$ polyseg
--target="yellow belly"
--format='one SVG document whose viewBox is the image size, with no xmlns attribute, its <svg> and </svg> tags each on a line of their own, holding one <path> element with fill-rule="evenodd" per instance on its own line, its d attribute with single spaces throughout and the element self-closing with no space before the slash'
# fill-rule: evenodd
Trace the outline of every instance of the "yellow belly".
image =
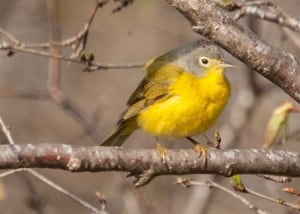
<svg viewBox="0 0 300 214">
<path fill-rule="evenodd" d="M 230 94 L 230 84 L 222 72 L 217 71 L 209 74 L 205 77 L 198 77 L 190 73 L 182 74 L 170 88 L 170 98 L 162 102 L 154 104 L 150 106 L 139 114 L 137 118 L 138 126 L 145 130 L 147 132 L 155 136 L 183 137 L 203 133 L 213 126 L 219 116 L 226 105 Z"/>
</svg>

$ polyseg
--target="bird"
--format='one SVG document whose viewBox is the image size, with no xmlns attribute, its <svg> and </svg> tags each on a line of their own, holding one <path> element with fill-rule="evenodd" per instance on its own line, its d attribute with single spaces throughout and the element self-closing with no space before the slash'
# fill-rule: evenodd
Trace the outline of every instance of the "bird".
<svg viewBox="0 0 300 214">
<path fill-rule="evenodd" d="M 121 146 L 134 131 L 140 128 L 156 138 L 162 137 L 181 138 L 186 138 L 190 140 L 194 143 L 191 136 L 203 134 L 211 128 L 215 123 L 228 102 L 231 92 L 231 84 L 224 74 L 225 68 L 234 66 L 225 62 L 220 49 L 216 44 L 209 40 L 205 39 L 199 39 L 189 44 L 161 55 L 147 62 L 145 66 L 146 74 L 128 100 L 126 109 L 121 115 L 117 123 L 114 131 L 99 144 L 102 146 Z"/>
</svg>

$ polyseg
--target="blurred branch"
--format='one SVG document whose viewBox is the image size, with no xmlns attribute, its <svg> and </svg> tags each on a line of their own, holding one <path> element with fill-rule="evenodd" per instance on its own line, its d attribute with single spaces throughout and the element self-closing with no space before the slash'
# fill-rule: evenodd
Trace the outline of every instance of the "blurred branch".
<svg viewBox="0 0 300 214">
<path fill-rule="evenodd" d="M 95 0 L 95 5 L 88 20 L 82 29 L 78 33 L 73 36 L 62 41 L 56 40 L 58 41 L 52 41 L 45 43 L 40 43 L 30 44 L 24 43 L 20 41 L 12 35 L 4 30 L 4 29 L 0 28 L 0 33 L 2 33 L 11 42 L 15 45 L 19 46 L 25 49 L 28 48 L 40 48 L 47 49 L 52 47 L 53 46 L 58 46 L 63 47 L 75 45 L 78 46 L 78 43 L 84 42 L 87 38 L 88 32 L 92 22 L 94 19 L 98 8 L 104 6 L 104 5 L 103 1 L 97 0 L 96 2 Z M 49 3 L 47 0 L 47 7 L 49 10 Z M 83 46 L 84 48 L 86 43 L 84 43 Z M 52 16 L 54 15 L 53 13 Z M 53 16 L 52 19 L 54 18 Z"/>
<path fill-rule="evenodd" d="M 146 63 L 125 63 L 123 64 L 105 63 L 91 61 L 87 61 L 70 57 L 68 57 L 61 55 L 55 55 L 48 52 L 29 48 L 25 48 L 17 46 L 8 45 L 7 43 L 3 43 L 1 44 L 0 45 L 0 50 L 3 50 L 8 51 L 8 55 L 10 55 L 10 56 L 14 54 L 14 52 L 21 52 L 39 56 L 50 58 L 58 59 L 63 61 L 70 62 L 78 64 L 86 65 L 87 66 L 83 69 L 86 71 L 92 71 L 110 69 L 122 69 L 135 68 L 139 68 L 143 67 Z"/>
<path fill-rule="evenodd" d="M 247 206 L 248 206 L 250 210 L 256 213 L 267 213 L 259 209 L 248 201 L 247 199 L 237 192 L 238 191 L 241 193 L 253 195 L 261 199 L 267 200 L 282 205 L 286 206 L 298 211 L 300 210 L 300 206 L 299 205 L 288 202 L 282 199 L 278 199 L 267 196 L 252 190 L 246 187 L 245 186 L 241 192 L 241 190 L 233 191 L 209 179 L 205 182 L 201 182 L 193 180 L 186 178 L 177 178 L 176 183 L 176 184 L 180 184 L 187 188 L 191 187 L 192 186 L 202 186 L 210 188 L 215 188 L 219 189 L 240 200 Z"/>
<path fill-rule="evenodd" d="M 218 6 L 230 11 L 237 11 L 234 17 L 235 21 L 247 15 L 254 16 L 263 20 L 266 20 L 280 25 L 288 28 L 294 31 L 300 31 L 300 22 L 299 20 L 283 11 L 283 9 L 274 3 L 274 2 L 266 0 L 257 0 L 247 1 L 239 3 L 238 2 L 230 1 L 227 3 L 223 3 L 225 2 L 221 0 L 217 1 L 215 0 Z"/>
<path fill-rule="evenodd" d="M 284 35 L 288 37 L 289 38 L 289 42 L 290 40 L 296 47 L 296 48 L 300 49 L 300 39 L 299 35 L 296 35 L 296 33 L 291 31 L 288 29 L 283 28 L 282 30 Z"/>
<path fill-rule="evenodd" d="M 280 87 L 288 94 L 300 103 L 300 76 L 300 65 L 293 55 L 276 49 L 262 41 L 252 32 L 247 28 L 238 24 L 223 12 L 217 9 L 215 5 L 211 1 L 203 0 L 167 0 L 167 2 L 173 6 L 189 20 L 193 27 L 194 31 L 214 41 L 219 45 L 230 53 L 235 57 L 246 63 L 249 67 L 255 70 Z"/>
<path fill-rule="evenodd" d="M 207 180 L 206 182 L 202 182 L 196 181 L 190 179 L 184 178 L 177 178 L 176 184 L 180 184 L 187 188 L 193 186 L 201 186 L 209 188 L 216 188 L 222 191 L 239 200 L 245 205 L 252 211 L 255 213 L 260 214 L 266 214 L 268 213 L 258 208 L 252 204 L 245 198 L 240 194 L 225 187 L 211 180 Z"/>
<path fill-rule="evenodd" d="M 6 37 L 9 41 L 17 45 L 17 44 L 21 43 L 17 40 L 18 39 L 13 36 L 13 35 L 1 28 L 0 29 L 0 33 Z"/>
<path fill-rule="evenodd" d="M 79 108 L 66 97 L 60 88 L 60 80 L 61 70 L 60 61 L 55 58 L 50 58 L 49 61 L 48 77 L 47 82 L 47 87 L 49 95 L 53 101 L 57 104 L 64 110 L 68 113 L 83 127 L 86 132 L 90 134 L 97 143 L 100 139 L 100 135 L 97 131 L 94 123 L 86 116 L 82 112 Z M 48 16 L 50 28 L 50 41 L 56 42 L 60 40 L 60 26 L 58 22 L 56 11 L 56 6 L 54 0 L 47 0 L 46 3 L 48 11 Z M 61 51 L 59 46 L 50 46 L 50 55 L 60 55 Z"/>
<path fill-rule="evenodd" d="M 86 66 L 84 69 L 86 71 L 92 71 L 106 69 L 115 69 L 138 68 L 143 67 L 145 63 L 132 63 L 120 64 L 95 62 L 93 58 L 86 60 L 82 55 L 85 49 L 88 37 L 89 30 L 97 12 L 99 8 L 103 7 L 109 0 L 95 0 L 95 4 L 87 21 L 79 32 L 73 36 L 64 40 L 60 41 L 60 36 L 48 42 L 44 43 L 37 43 L 31 44 L 23 42 L 19 40 L 11 34 L 0 27 L 0 34 L 4 35 L 8 42 L 0 42 L 0 51 L 7 51 L 7 56 L 12 56 L 16 52 L 21 52 L 41 56 L 79 64 L 82 64 Z M 65 47 L 71 47 L 73 50 L 72 56 L 68 57 L 61 55 L 60 52 L 56 53 L 52 51 L 48 51 L 40 50 L 38 49 L 51 49 L 52 48 Z M 114 10 L 118 11 L 127 6 L 134 1 L 132 0 L 120 0 L 120 5 L 116 8 Z M 57 22 L 52 24 L 56 24 L 55 28 L 58 27 Z"/>
<path fill-rule="evenodd" d="M 120 64 L 108 63 L 104 63 L 92 61 L 88 61 L 80 59 L 77 59 L 73 57 L 68 57 L 58 54 L 51 54 L 50 52 L 44 51 L 39 50 L 31 48 L 25 48 L 19 45 L 13 44 L 9 44 L 5 42 L 1 42 L 3 43 L 0 43 L 0 50 L 7 51 L 7 56 L 11 56 L 16 52 L 21 52 L 35 55 L 50 58 L 59 59 L 63 61 L 75 63 L 84 65 L 86 66 L 84 70 L 87 71 L 91 71 L 107 69 L 120 69 L 135 68 L 139 68 L 144 66 L 144 63 L 128 63 Z"/>
<path fill-rule="evenodd" d="M 49 168 L 62 169 L 74 172 L 79 172 L 88 171 L 92 172 L 107 171 L 121 171 L 130 172 L 130 176 L 136 176 L 135 185 L 139 186 L 145 184 L 156 176 L 163 175 L 174 175 L 193 174 L 197 173 L 204 174 L 217 174 L 227 176 L 231 176 L 235 174 L 265 174 L 280 175 L 294 177 L 300 177 L 300 153 L 286 151 L 246 149 L 242 150 L 233 149 L 223 150 L 207 150 L 207 162 L 204 166 L 205 160 L 194 150 L 168 150 L 168 154 L 165 157 L 165 162 L 162 161 L 160 154 L 154 149 L 128 149 L 115 147 L 80 147 L 63 144 L 29 144 L 25 145 L 4 145 L 0 146 L 0 168 L 5 169 L 22 168 L 20 167 L 32 168 L 36 167 L 41 168 Z"/>
<path fill-rule="evenodd" d="M 247 15 L 253 16 L 258 18 L 272 22 L 288 28 L 294 31 L 300 31 L 300 20 L 286 13 L 282 8 L 277 5 L 272 1 L 264 0 L 255 0 L 239 2 L 236 2 L 233 0 L 226 1 L 222 0 L 213 0 L 218 6 L 226 10 L 231 12 L 236 10 L 236 13 L 233 19 L 237 20 Z"/>
<path fill-rule="evenodd" d="M 77 57 L 79 56 L 80 52 L 84 50 L 86 46 L 87 39 L 89 30 L 92 23 L 94 19 L 98 9 L 99 8 L 103 6 L 103 1 L 95 1 L 95 5 L 90 15 L 90 16 L 82 29 L 75 35 L 69 38 L 62 41 L 58 41 L 61 39 L 58 39 L 54 41 L 50 41 L 49 43 L 31 44 L 27 44 L 23 43 L 22 47 L 25 48 L 41 48 L 45 49 L 46 48 L 50 48 L 54 46 L 64 47 L 69 46 L 73 46 L 73 44 L 75 49 L 74 52 L 75 52 Z"/>
<path fill-rule="evenodd" d="M 51 97 L 55 97 L 55 91 L 59 90 L 60 86 L 61 67 L 60 62 L 58 59 L 53 58 L 49 58 L 48 72 L 47 87 L 48 90 Z M 59 21 L 57 16 L 56 5 L 55 1 L 53 0 L 45 0 L 48 14 L 48 18 L 50 33 L 50 43 L 55 42 L 60 40 L 61 35 Z M 50 45 L 50 54 L 53 55 L 60 55 L 61 51 L 60 47 L 56 46 Z"/>
<path fill-rule="evenodd" d="M 100 138 L 100 133 L 97 132 L 96 121 L 92 119 L 88 119 L 88 117 L 84 115 L 83 114 L 75 104 L 68 98 L 63 94 L 61 90 L 57 90 L 51 89 L 54 91 L 49 92 L 37 91 L 39 92 L 31 91 L 19 91 L 11 89 L 7 89 L 0 92 L 0 97 L 3 98 L 19 98 L 37 100 L 46 100 L 50 99 L 60 106 L 60 107 L 71 115 L 79 124 L 83 126 L 84 129 L 86 134 L 91 134 L 91 135 L 96 142 L 98 142 Z"/>
<path fill-rule="evenodd" d="M 282 176 L 266 175 L 257 175 L 257 176 L 262 178 L 266 180 L 272 181 L 278 183 L 287 183 L 292 182 L 292 178 L 290 177 Z"/>
<path fill-rule="evenodd" d="M 278 204 L 283 205 L 287 207 L 289 207 L 295 210 L 300 211 L 300 207 L 299 205 L 288 202 L 282 199 L 274 198 L 267 196 L 250 189 L 246 187 L 245 189 L 245 193 L 247 193 L 257 197 L 263 199 L 273 202 L 277 203 Z"/>
<path fill-rule="evenodd" d="M 273 2 L 271 1 L 261 0 L 257 0 L 259 1 L 250 1 L 241 3 L 238 7 L 236 7 L 237 12 L 234 17 L 235 20 L 239 19 L 242 17 L 247 15 L 254 16 L 261 19 L 276 23 L 282 26 L 289 28 L 294 31 L 300 31 L 300 21 L 297 19 L 284 12 L 282 8 L 281 8 Z"/>
<path fill-rule="evenodd" d="M 0 33 L 4 35 L 7 39 L 15 45 L 18 46 L 22 47 L 23 49 L 32 48 L 37 48 L 48 49 L 52 47 L 50 46 L 57 46 L 64 47 L 71 46 L 75 45 L 75 52 L 78 52 L 78 54 L 83 50 L 85 49 L 88 36 L 89 30 L 99 8 L 101 8 L 108 3 L 108 0 L 95 0 L 95 4 L 86 23 L 85 23 L 83 27 L 78 33 L 71 37 L 61 41 L 53 41 L 42 43 L 34 43 L 32 44 L 28 43 L 24 43 L 18 40 L 18 39 L 8 32 L 1 28 L 0 29 Z M 115 8 L 112 12 L 117 12 L 128 6 L 133 3 L 133 0 L 114 0 L 119 2 L 121 4 Z M 81 45 L 81 49 L 76 49 L 80 47 Z"/>
<path fill-rule="evenodd" d="M 57 104 L 74 118 L 81 125 L 82 125 L 86 133 L 90 134 L 95 141 L 98 142 L 101 136 L 98 132 L 94 122 L 85 115 L 82 112 L 63 92 L 60 88 L 60 79 L 61 73 L 60 64 L 60 60 L 87 65 L 84 70 L 89 71 L 112 68 L 127 68 L 140 67 L 144 66 L 144 63 L 117 65 L 119 64 L 105 64 L 94 62 L 93 57 L 85 59 L 84 55 L 77 59 L 85 48 L 87 40 L 89 29 L 98 9 L 99 8 L 104 6 L 108 1 L 102 0 L 96 0 L 95 5 L 87 22 L 82 29 L 73 37 L 60 41 L 60 28 L 57 17 L 55 3 L 50 0 L 46 1 L 48 12 L 48 16 L 50 27 L 50 38 L 48 43 L 32 44 L 28 44 L 21 42 L 11 34 L 0 28 L 0 32 L 6 37 L 10 44 L 3 42 L 0 45 L 0 50 L 6 50 L 8 56 L 13 56 L 15 52 L 23 52 L 41 56 L 48 57 L 49 61 L 48 81 L 47 86 L 48 94 L 32 92 L 22 92 L 11 90 L 5 91 L 0 94 L 3 97 L 10 97 L 36 99 L 47 99 L 49 98 Z M 61 55 L 61 47 L 69 47 L 67 46 L 75 47 L 71 57 L 66 57 Z M 49 51 L 40 50 L 37 48 L 49 49 Z M 125 3 L 125 1 L 121 1 L 121 4 Z"/>
<path fill-rule="evenodd" d="M 3 98 L 20 98 L 36 100 L 46 100 L 50 98 L 48 92 L 44 91 L 27 91 L 19 90 L 9 89 L 5 89 L 0 91 L 0 97 Z"/>
<path fill-rule="evenodd" d="M 84 207 L 98 214 L 106 214 L 106 212 L 105 211 L 101 211 L 87 202 L 78 197 L 57 184 L 46 177 L 35 171 L 31 169 L 25 168 L 20 168 L 12 170 L 11 170 L 1 173 L 0 174 L 0 178 L 2 179 L 7 176 L 22 172 L 26 172 L 36 178 L 54 189 L 59 192 L 63 194 L 69 198 L 80 204 Z"/>
<path fill-rule="evenodd" d="M 115 10 L 114 8 L 112 12 L 114 13 L 117 12 L 121 11 L 122 9 L 128 6 L 133 3 L 134 0 L 114 0 L 121 3 L 120 4 L 120 5 L 115 8 Z"/>
<path fill-rule="evenodd" d="M 91 136 L 95 142 L 98 142 L 101 138 L 100 132 L 98 131 L 95 123 L 88 117 L 82 113 L 78 106 L 67 97 L 65 96 L 61 90 L 53 90 L 50 95 L 53 101 L 57 104 L 66 112 L 76 120 L 84 129 L 86 133 L 91 135 Z"/>
</svg>

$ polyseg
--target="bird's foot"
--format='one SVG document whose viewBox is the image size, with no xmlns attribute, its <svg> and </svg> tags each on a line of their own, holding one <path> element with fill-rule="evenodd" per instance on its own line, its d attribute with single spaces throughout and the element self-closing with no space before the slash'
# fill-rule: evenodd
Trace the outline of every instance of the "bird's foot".
<svg viewBox="0 0 300 214">
<path fill-rule="evenodd" d="M 161 162 L 166 163 L 167 163 L 166 160 L 167 157 L 169 152 L 168 152 L 167 148 L 163 146 L 163 145 L 158 142 L 155 144 L 157 144 L 156 149 L 161 159 Z"/>
<path fill-rule="evenodd" d="M 208 148 L 207 147 L 200 144 L 196 144 L 194 147 L 194 148 L 198 154 L 200 158 L 202 155 L 205 159 L 207 158 L 207 154 Z"/>
<path fill-rule="evenodd" d="M 189 137 L 186 137 L 190 142 L 194 144 L 194 149 L 195 149 L 197 153 L 199 158 L 202 156 L 204 160 L 204 167 L 206 166 L 207 162 L 207 155 L 208 157 L 207 153 L 208 149 L 207 147 L 202 145 L 198 142 L 192 138 L 188 136 Z"/>
</svg>

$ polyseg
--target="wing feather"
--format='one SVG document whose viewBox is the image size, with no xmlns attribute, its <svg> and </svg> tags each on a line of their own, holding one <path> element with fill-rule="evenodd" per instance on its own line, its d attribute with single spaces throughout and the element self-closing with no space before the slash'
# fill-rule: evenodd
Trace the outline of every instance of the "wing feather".
<svg viewBox="0 0 300 214">
<path fill-rule="evenodd" d="M 128 107 L 121 115 L 120 120 L 119 118 L 118 125 L 129 119 L 138 115 L 142 111 L 152 105 L 156 103 L 161 102 L 173 96 L 170 92 L 170 86 L 181 73 L 182 75 L 183 69 L 174 65 L 170 63 L 166 63 L 166 58 L 161 58 L 150 61 L 146 68 L 147 74 L 145 78 L 141 81 L 136 89 L 130 97 L 127 103 Z"/>
</svg>

